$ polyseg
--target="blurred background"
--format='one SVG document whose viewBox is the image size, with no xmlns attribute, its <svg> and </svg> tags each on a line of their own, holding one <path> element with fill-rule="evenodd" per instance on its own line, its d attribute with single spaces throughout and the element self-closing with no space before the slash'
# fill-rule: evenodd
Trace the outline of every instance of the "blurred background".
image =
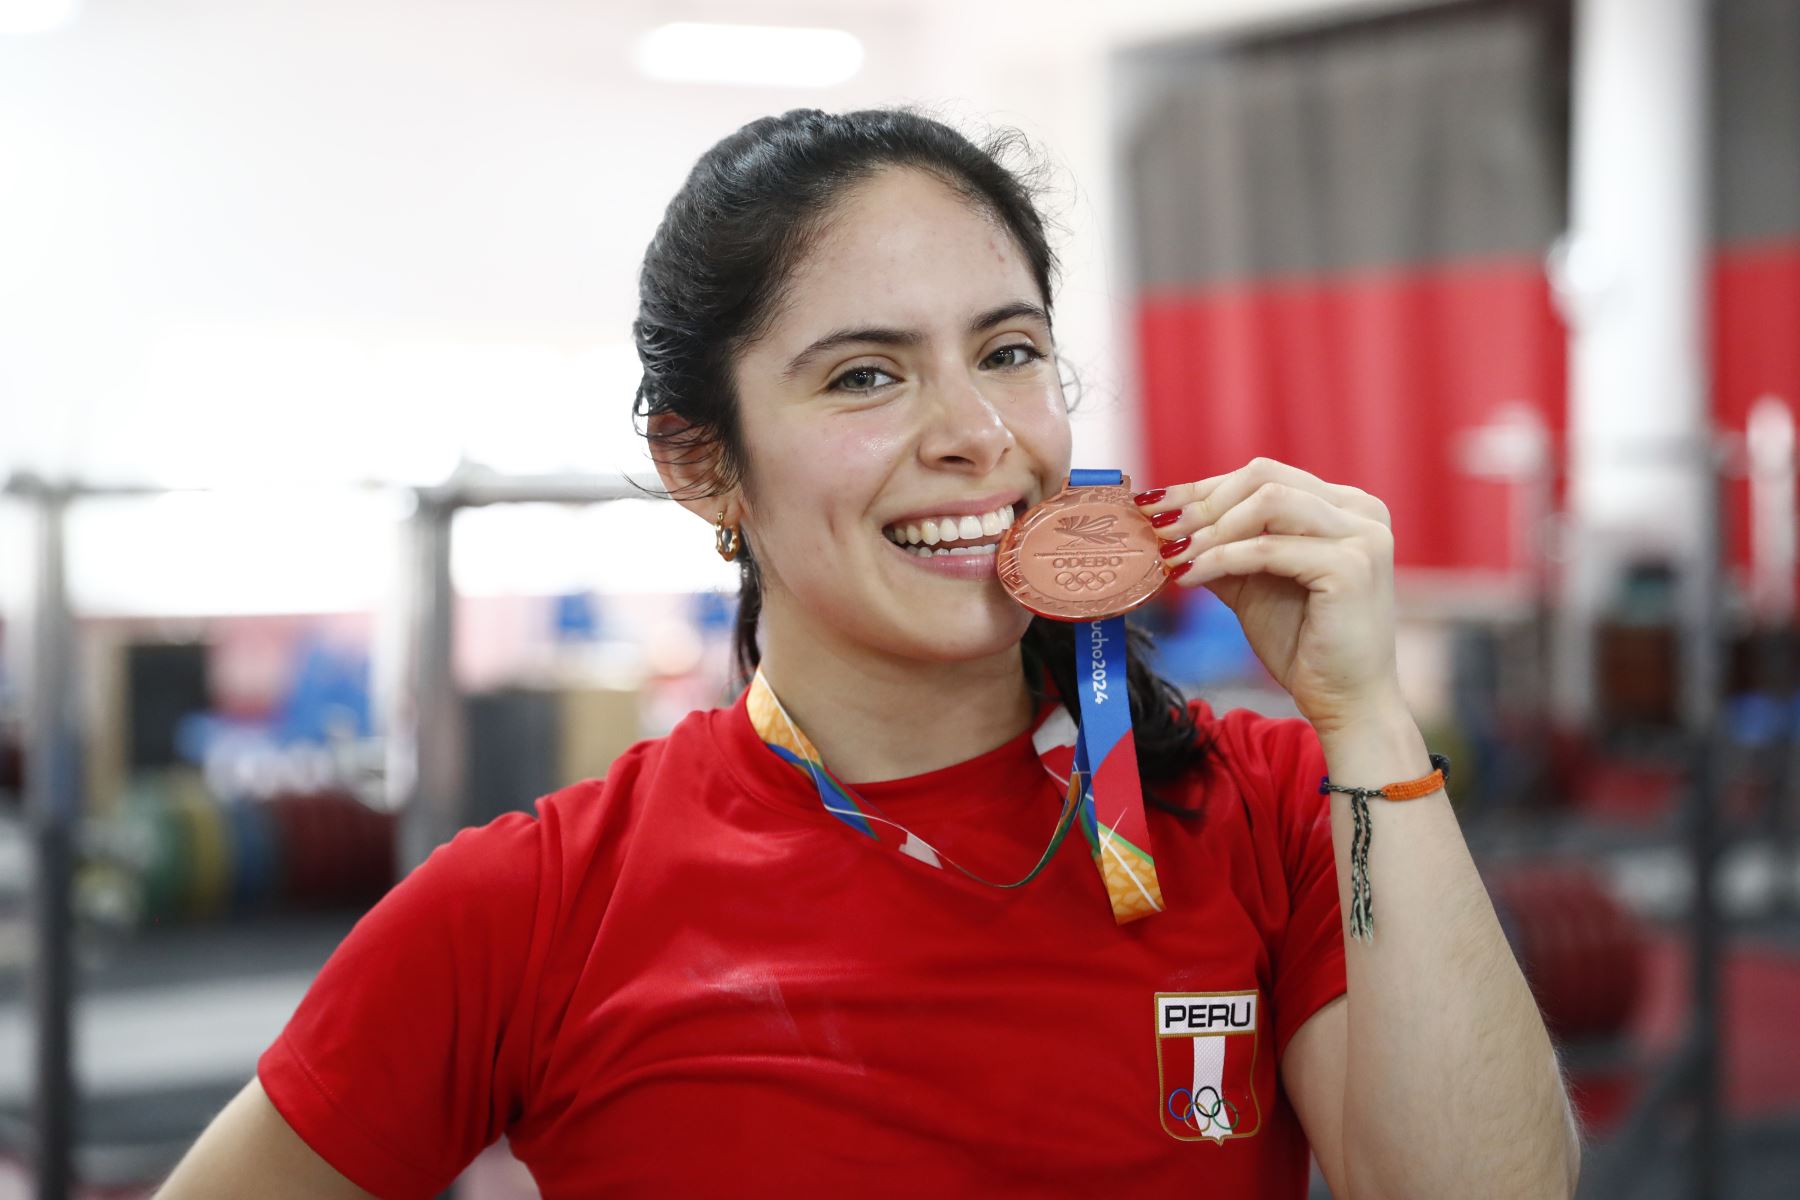
<svg viewBox="0 0 1800 1200">
<path fill-rule="evenodd" d="M 1800 1196 L 1800 699 L 1796 689 L 1795 405 L 1800 405 L 1800 0 L 983 0 L 612 0 L 0 0 L 0 1196 L 145 1196 L 233 1092 L 359 913 L 449 835 L 607 767 L 619 749 L 729 695 L 725 653 L 736 585 L 698 521 L 635 490 L 650 465 L 630 425 L 637 265 L 663 208 L 700 152 L 748 119 L 793 108 L 919 103 L 970 133 L 1020 127 L 1053 167 L 1048 205 L 1066 267 L 1057 340 L 1082 382 L 1076 461 L 1125 467 L 1143 486 L 1203 477 L 1267 454 L 1380 494 L 1395 514 L 1404 683 L 1432 744 L 1453 755 L 1458 813 L 1565 1061 L 1589 1131 L 1584 1197 Z M 1215 703 L 1289 712 L 1211 597 L 1182 590 L 1148 610 L 1169 675 Z M 502 1142 L 456 1185 L 463 1200 L 535 1196 Z"/>
</svg>

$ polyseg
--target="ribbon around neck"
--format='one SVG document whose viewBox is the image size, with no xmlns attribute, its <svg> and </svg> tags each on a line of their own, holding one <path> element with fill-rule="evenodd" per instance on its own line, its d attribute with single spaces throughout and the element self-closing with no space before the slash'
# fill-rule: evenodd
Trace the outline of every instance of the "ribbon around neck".
<svg viewBox="0 0 1800 1200">
<path fill-rule="evenodd" d="M 1127 680 L 1128 646 L 1123 615 L 1075 623 L 1075 672 L 1081 717 L 1078 725 L 1060 703 L 1035 729 L 1032 741 L 1047 774 L 1057 783 L 1063 806 L 1051 839 L 1037 863 L 1021 880 L 998 884 L 968 869 L 885 814 L 829 772 L 815 746 L 784 709 L 760 669 L 753 676 L 745 702 L 756 733 L 776 755 L 812 780 L 824 809 L 855 831 L 934 869 L 948 867 L 976 881 L 998 889 L 1024 886 L 1044 870 L 1075 820 L 1079 820 L 1107 894 L 1115 922 L 1121 925 L 1163 910 L 1164 903 L 1151 848 L 1132 729 Z M 1120 485 L 1122 472 L 1077 470 L 1070 473 L 1069 486 Z"/>
<path fill-rule="evenodd" d="M 1011 882 L 997 882 L 969 869 L 904 826 L 886 816 L 880 809 L 830 772 L 816 747 L 781 705 L 759 667 L 752 680 L 746 702 L 751 724 L 771 751 L 812 780 L 824 810 L 859 833 L 925 865 L 939 870 L 947 867 L 979 883 L 1001 889 L 1019 888 L 1037 877 L 1049 863 L 1081 811 L 1079 779 L 1051 774 L 1062 782 L 1063 807 L 1044 853 L 1024 877 Z M 1055 715 L 1067 716 L 1059 709 L 1045 725 L 1052 724 Z M 1044 726 L 1040 726 L 1033 739 L 1043 736 Z"/>
</svg>

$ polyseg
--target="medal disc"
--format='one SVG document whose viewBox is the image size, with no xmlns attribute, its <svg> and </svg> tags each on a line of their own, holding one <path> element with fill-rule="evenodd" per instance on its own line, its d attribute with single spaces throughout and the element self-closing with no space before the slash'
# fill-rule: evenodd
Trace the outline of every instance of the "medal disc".
<svg viewBox="0 0 1800 1200">
<path fill-rule="evenodd" d="M 1132 500 L 1128 476 L 1119 485 L 1069 486 L 1037 506 L 1002 534 L 997 548 L 996 571 L 1004 587 L 1022 606 L 1039 615 L 1066 621 L 1089 621 L 1120 615 L 1141 606 L 1157 592 L 1167 578 L 1160 554 L 1161 541 L 1149 520 Z"/>
</svg>

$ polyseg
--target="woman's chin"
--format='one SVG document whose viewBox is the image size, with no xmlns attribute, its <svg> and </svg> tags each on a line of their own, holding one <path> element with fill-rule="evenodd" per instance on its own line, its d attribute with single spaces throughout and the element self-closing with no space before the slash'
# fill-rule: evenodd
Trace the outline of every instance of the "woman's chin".
<svg viewBox="0 0 1800 1200">
<path fill-rule="evenodd" d="M 909 656 L 932 662 L 958 662 L 979 660 L 1015 650 L 1029 625 L 1031 614 L 1000 593 L 990 603 L 958 606 L 955 612 L 940 611 L 940 620 L 920 629 L 916 612 L 906 623 L 905 636 Z"/>
</svg>

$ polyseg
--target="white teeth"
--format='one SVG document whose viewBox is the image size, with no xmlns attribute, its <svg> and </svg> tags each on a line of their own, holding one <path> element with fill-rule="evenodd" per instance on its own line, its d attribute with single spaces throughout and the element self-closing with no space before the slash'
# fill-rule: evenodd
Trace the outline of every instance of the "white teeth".
<svg viewBox="0 0 1800 1200">
<path fill-rule="evenodd" d="M 899 524 L 885 528 L 884 535 L 900 546 L 934 546 L 940 542 L 963 542 L 996 537 L 1013 524 L 1016 518 L 1016 507 L 1010 504 L 980 515 L 952 515 Z"/>
<path fill-rule="evenodd" d="M 980 545 L 947 547 L 941 545 L 935 548 L 923 545 L 903 547 L 907 552 L 917 557 L 925 558 L 951 556 L 974 556 L 993 557 L 997 551 L 997 546 L 993 543 L 985 543 Z"/>
</svg>

